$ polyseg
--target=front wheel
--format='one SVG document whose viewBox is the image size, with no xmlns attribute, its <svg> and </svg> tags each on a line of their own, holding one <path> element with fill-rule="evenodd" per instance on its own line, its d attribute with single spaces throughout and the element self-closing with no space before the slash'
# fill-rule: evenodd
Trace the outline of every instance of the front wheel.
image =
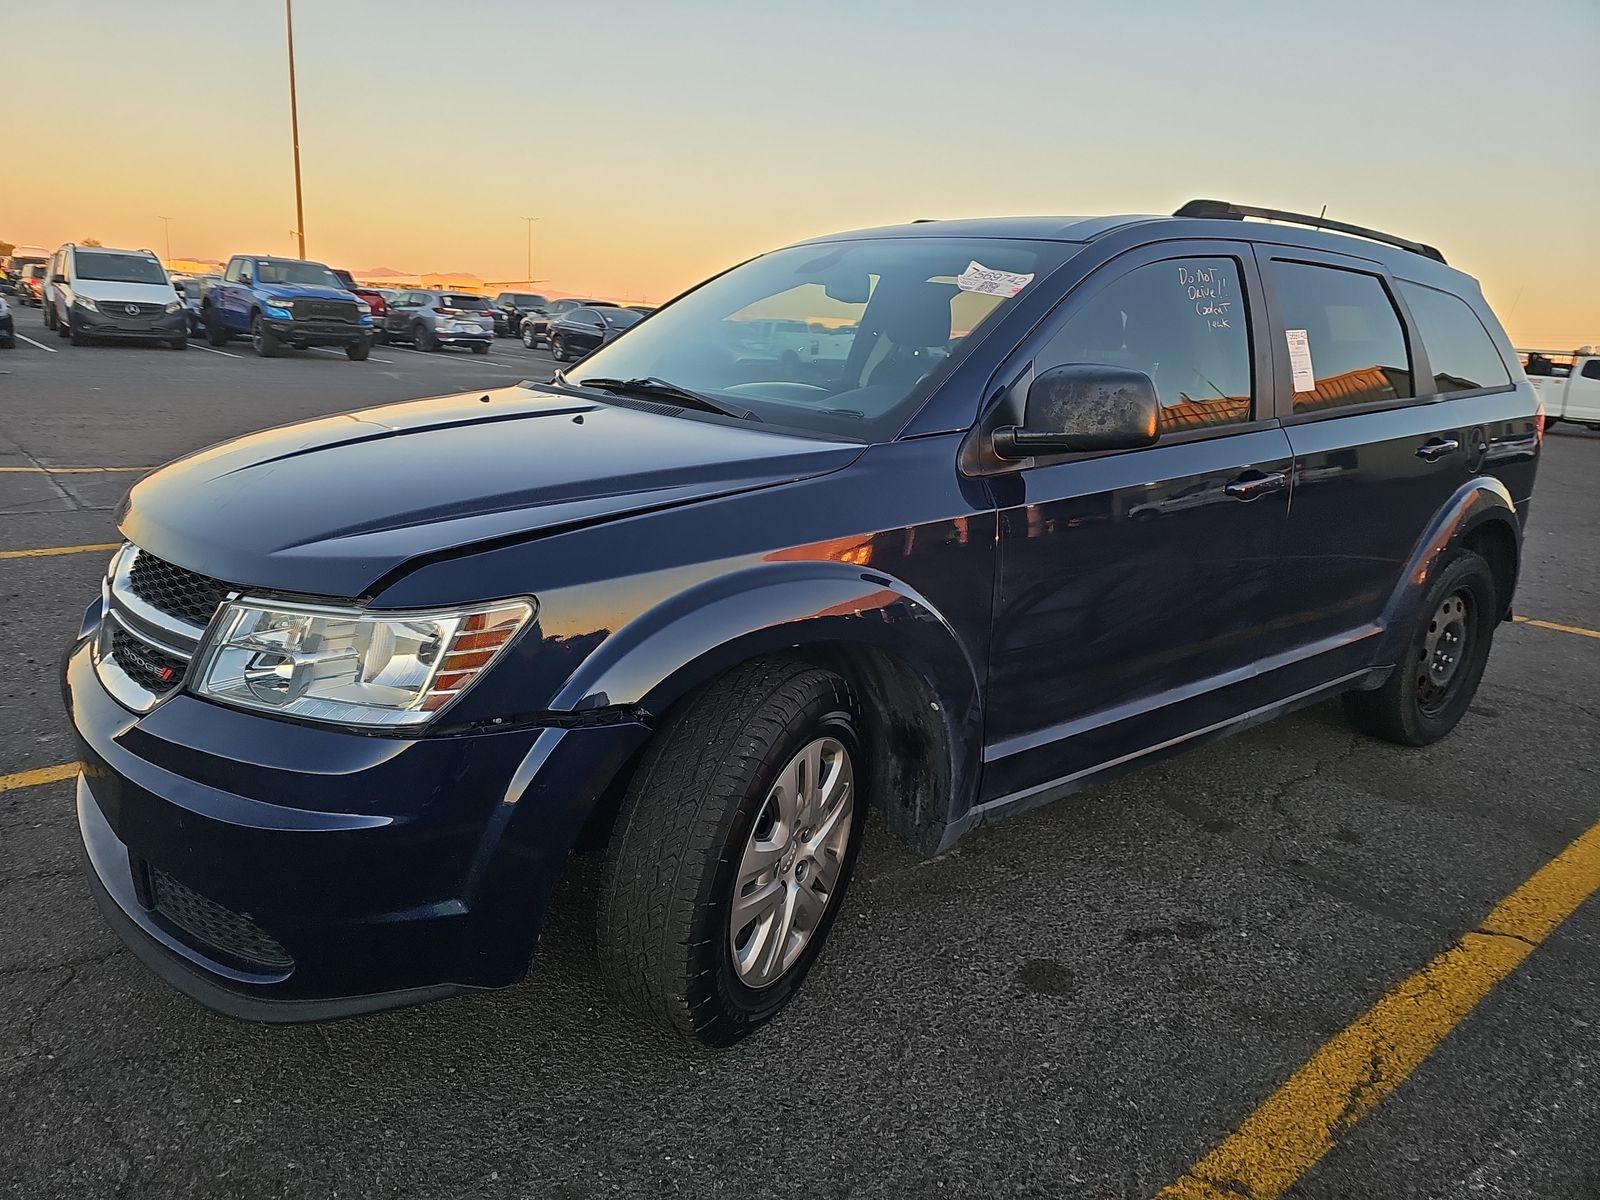
<svg viewBox="0 0 1600 1200">
<path fill-rule="evenodd" d="M 1491 567 L 1479 554 L 1461 549 L 1444 561 L 1423 597 L 1415 625 L 1401 657 L 1384 686 L 1374 691 L 1350 692 L 1343 697 L 1347 714 L 1358 730 L 1387 741 L 1414 746 L 1427 745 L 1449 734 L 1468 709 L 1486 665 L 1500 608 Z"/>
<path fill-rule="evenodd" d="M 261 315 L 257 313 L 252 317 L 251 328 L 252 347 L 257 355 L 264 358 L 276 357 L 279 353 L 280 343 L 275 333 L 270 329 Z"/>
<path fill-rule="evenodd" d="M 608 982 L 635 1012 L 675 1033 L 708 1045 L 727 1045 L 751 1033 L 786 1007 L 819 953 L 841 904 L 860 842 L 864 816 L 861 788 L 866 764 L 856 732 L 855 702 L 843 678 L 803 663 L 764 658 L 742 665 L 715 681 L 669 716 L 632 778 L 608 855 L 600 904 L 598 949 Z"/>
<path fill-rule="evenodd" d="M 416 350 L 426 352 L 432 352 L 437 349 L 438 344 L 427 326 L 419 323 L 415 328 L 413 336 L 413 343 Z"/>
<path fill-rule="evenodd" d="M 47 303 L 44 307 L 43 319 L 46 330 L 54 330 L 58 323 L 55 312 L 55 307 L 53 303 Z"/>
<path fill-rule="evenodd" d="M 526 348 L 531 350 L 536 348 L 536 341 L 531 327 L 524 326 L 521 332 L 521 339 L 522 343 Z"/>
<path fill-rule="evenodd" d="M 565 363 L 567 359 L 566 353 L 559 340 L 552 338 L 549 341 L 549 351 L 553 359 L 559 363 Z"/>
<path fill-rule="evenodd" d="M 345 351 L 348 358 L 353 361 L 365 361 L 370 355 L 370 342 L 363 339 L 358 341 L 346 344 Z"/>
<path fill-rule="evenodd" d="M 228 332 L 222 324 L 220 316 L 214 308 L 208 308 L 205 315 L 206 337 L 208 344 L 214 348 L 223 346 L 228 340 Z"/>
</svg>

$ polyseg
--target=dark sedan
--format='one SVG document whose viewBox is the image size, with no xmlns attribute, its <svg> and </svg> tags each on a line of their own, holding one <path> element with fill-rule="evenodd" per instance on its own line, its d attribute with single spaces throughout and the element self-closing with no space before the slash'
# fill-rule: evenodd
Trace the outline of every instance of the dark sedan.
<svg viewBox="0 0 1600 1200">
<path fill-rule="evenodd" d="M 592 307 L 584 306 L 550 320 L 547 337 L 552 355 L 559 363 L 583 357 L 616 338 L 624 330 L 643 319 L 643 315 L 631 309 L 610 306 Z"/>
<path fill-rule="evenodd" d="M 536 348 L 541 340 L 547 340 L 549 325 L 556 320 L 582 307 L 601 308 L 616 307 L 612 302 L 578 298 L 564 298 L 549 302 L 542 311 L 536 311 L 524 316 L 518 329 L 524 345 L 530 349 Z"/>
</svg>

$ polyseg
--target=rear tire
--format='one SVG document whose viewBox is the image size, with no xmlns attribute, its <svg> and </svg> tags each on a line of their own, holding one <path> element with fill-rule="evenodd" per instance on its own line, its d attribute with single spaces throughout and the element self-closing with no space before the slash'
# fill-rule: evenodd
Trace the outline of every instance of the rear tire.
<svg viewBox="0 0 1600 1200">
<path fill-rule="evenodd" d="M 635 1013 L 681 1036 L 712 1046 L 727 1045 L 751 1033 L 786 1007 L 819 953 L 840 907 L 858 849 L 865 815 L 860 778 L 865 764 L 851 692 L 840 676 L 802 663 L 762 658 L 729 671 L 678 708 L 660 730 L 632 778 L 608 855 L 600 902 L 598 947 L 603 971 L 612 987 Z"/>
<path fill-rule="evenodd" d="M 1348 717 L 1359 731 L 1401 745 L 1424 746 L 1448 735 L 1470 706 L 1486 665 L 1500 609 L 1492 571 L 1484 559 L 1472 551 L 1458 550 L 1444 561 L 1424 595 L 1405 650 L 1386 683 L 1377 690 L 1346 693 L 1342 700 Z"/>
<path fill-rule="evenodd" d="M 251 335 L 252 347 L 258 356 L 264 358 L 277 357 L 280 352 L 280 342 L 276 334 L 267 325 L 259 312 L 252 316 L 251 325 Z"/>
<path fill-rule="evenodd" d="M 348 358 L 352 361 L 365 361 L 370 355 L 370 344 L 366 339 L 346 344 L 345 350 Z"/>
</svg>

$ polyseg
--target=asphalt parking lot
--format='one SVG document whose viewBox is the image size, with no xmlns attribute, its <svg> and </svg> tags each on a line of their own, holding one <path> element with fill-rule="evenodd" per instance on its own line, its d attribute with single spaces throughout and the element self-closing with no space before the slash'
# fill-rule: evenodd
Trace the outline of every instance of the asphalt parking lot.
<svg viewBox="0 0 1600 1200">
<path fill-rule="evenodd" d="M 115 542 L 112 510 L 142 468 L 249 429 L 370 404 L 549 377 L 551 359 L 503 338 L 488 358 L 381 346 L 365 364 L 317 351 L 258 361 L 246 348 L 68 347 L 20 308 L 18 349 L 0 357 L 0 880 L 0 1194 L 19 1197 L 805 1197 L 1147 1197 L 1176 1182 L 1383 995 L 1480 926 L 1498 903 L 1600 818 L 1600 436 L 1564 430 L 1548 437 L 1516 608 L 1529 622 L 1502 626 L 1478 700 L 1454 737 L 1420 752 L 1360 739 L 1328 705 L 1144 769 L 1076 799 L 980 832 L 938 860 L 916 861 L 873 827 L 844 914 L 800 1001 L 767 1032 L 719 1055 L 677 1047 L 625 1021 L 601 991 L 591 957 L 596 860 L 576 858 L 534 973 L 507 992 L 320 1026 L 252 1027 L 207 1012 L 155 980 L 104 927 L 77 872 L 68 732 L 54 667 L 104 569 L 107 551 L 14 555 Z M 1600 1197 L 1600 899 L 1589 898 L 1457 1024 L 1403 1083 L 1378 1054 L 1339 1116 L 1334 1147 L 1287 1192 L 1295 1197 Z M 1243 1185 L 1193 1194 L 1252 1196 Z"/>
</svg>

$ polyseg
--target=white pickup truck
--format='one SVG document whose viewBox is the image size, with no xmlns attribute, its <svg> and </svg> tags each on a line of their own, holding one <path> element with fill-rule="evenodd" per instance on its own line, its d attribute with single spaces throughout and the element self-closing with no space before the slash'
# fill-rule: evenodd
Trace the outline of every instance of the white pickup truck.
<svg viewBox="0 0 1600 1200">
<path fill-rule="evenodd" d="M 1595 347 L 1585 346 L 1572 351 L 1518 350 L 1527 376 L 1544 406 L 1547 426 L 1562 421 L 1585 425 L 1592 430 L 1600 431 L 1600 358 Z"/>
</svg>

